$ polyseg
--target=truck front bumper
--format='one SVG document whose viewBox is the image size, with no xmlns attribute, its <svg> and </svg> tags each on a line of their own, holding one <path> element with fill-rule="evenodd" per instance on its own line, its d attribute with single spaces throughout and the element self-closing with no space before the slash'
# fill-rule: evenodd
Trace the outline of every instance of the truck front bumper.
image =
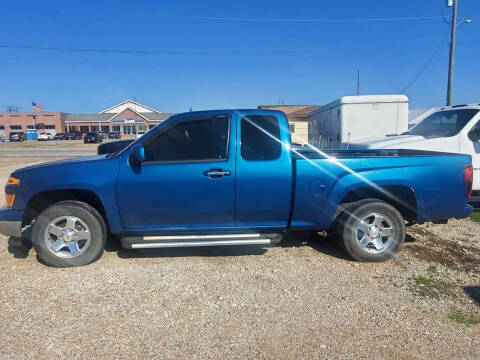
<svg viewBox="0 0 480 360">
<path fill-rule="evenodd" d="M 8 207 L 2 207 L 0 210 L 0 233 L 8 236 L 21 237 L 22 235 L 22 225 L 23 211 L 16 210 L 7 208 Z"/>
</svg>

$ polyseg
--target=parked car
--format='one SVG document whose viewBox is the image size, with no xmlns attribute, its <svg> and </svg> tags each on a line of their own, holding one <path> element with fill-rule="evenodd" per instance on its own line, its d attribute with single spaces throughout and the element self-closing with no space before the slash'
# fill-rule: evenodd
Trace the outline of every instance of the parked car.
<svg viewBox="0 0 480 360">
<path fill-rule="evenodd" d="M 48 265 L 60 267 L 87 265 L 102 256 L 108 232 L 119 237 L 123 247 L 135 249 L 195 246 L 277 244 L 288 231 L 332 231 L 348 256 L 360 261 L 384 261 L 394 256 L 404 245 L 406 223 L 443 222 L 450 218 L 466 218 L 473 210 L 467 203 L 471 191 L 473 170 L 470 156 L 466 155 L 410 150 L 321 151 L 309 148 L 292 149 L 287 117 L 282 112 L 270 110 L 220 110 L 179 114 L 170 118 L 118 153 L 35 165 L 14 171 L 9 178 L 6 188 L 6 206 L 0 210 L 0 233 L 12 236 L 21 236 L 23 227 L 33 223 L 31 239 L 39 259 Z"/>
<path fill-rule="evenodd" d="M 108 135 L 108 139 L 120 139 L 121 137 L 120 132 L 109 132 Z"/>
<path fill-rule="evenodd" d="M 39 134 L 37 138 L 38 141 L 43 141 L 52 140 L 54 136 L 50 133 L 41 133 L 43 134 Z"/>
<path fill-rule="evenodd" d="M 126 139 L 122 140 L 114 141 L 104 143 L 99 145 L 97 149 L 97 154 L 99 155 L 116 153 L 122 150 L 129 145 L 135 140 L 133 139 Z"/>
<path fill-rule="evenodd" d="M 11 132 L 9 135 L 9 141 L 17 141 L 22 142 L 26 140 L 26 136 L 25 133 L 21 132 Z"/>
<path fill-rule="evenodd" d="M 137 131 L 136 137 L 137 139 L 143 136 L 146 132 L 147 131 L 139 131 L 138 133 Z"/>
<path fill-rule="evenodd" d="M 67 132 L 65 136 L 65 139 L 68 140 L 78 140 L 82 139 L 82 134 L 79 132 L 73 131 L 71 132 Z"/>
<path fill-rule="evenodd" d="M 55 133 L 54 140 L 65 140 L 66 138 L 66 134 L 64 133 L 57 133 L 56 135 Z"/>
<path fill-rule="evenodd" d="M 97 143 L 102 142 L 102 138 L 98 132 L 89 132 L 87 133 L 86 133 L 83 139 L 84 141 L 84 143 Z"/>
<path fill-rule="evenodd" d="M 414 126 L 407 131 L 397 136 L 393 136 L 370 138 L 365 139 L 350 144 L 349 149 L 410 149 L 467 154 L 471 156 L 474 170 L 473 183 L 473 189 L 474 195 L 477 199 L 480 192 L 480 104 L 473 104 L 469 105 L 464 105 L 446 106 L 427 115 Z"/>
</svg>

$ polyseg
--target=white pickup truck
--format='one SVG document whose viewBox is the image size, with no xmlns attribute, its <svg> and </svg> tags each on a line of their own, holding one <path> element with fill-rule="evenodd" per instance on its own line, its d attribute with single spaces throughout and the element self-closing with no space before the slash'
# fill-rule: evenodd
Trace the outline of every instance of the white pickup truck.
<svg viewBox="0 0 480 360">
<path fill-rule="evenodd" d="M 471 104 L 467 105 L 459 105 L 442 107 L 437 111 L 432 113 L 407 131 L 399 135 L 357 140 L 356 142 L 347 144 L 347 143 L 342 144 L 340 148 L 353 150 L 358 149 L 408 149 L 425 150 L 455 153 L 459 153 L 471 155 L 474 169 L 473 184 L 473 190 L 476 199 L 480 193 L 480 104 Z"/>
</svg>

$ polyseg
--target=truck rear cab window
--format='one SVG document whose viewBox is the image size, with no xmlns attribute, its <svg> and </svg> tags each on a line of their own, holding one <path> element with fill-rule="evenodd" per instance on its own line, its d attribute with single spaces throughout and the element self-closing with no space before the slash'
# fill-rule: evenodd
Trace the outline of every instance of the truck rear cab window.
<svg viewBox="0 0 480 360">
<path fill-rule="evenodd" d="M 229 116 L 222 115 L 212 117 L 186 120 L 179 123 L 173 123 L 171 127 L 166 128 L 159 132 L 159 134 L 145 144 L 145 154 L 147 162 L 179 162 L 220 161 L 227 160 L 228 156 Z"/>
<path fill-rule="evenodd" d="M 280 155 L 281 151 L 280 132 L 279 126 L 277 118 L 271 115 L 246 115 L 241 120 L 241 155 L 243 159 L 251 161 L 260 161 L 277 159 Z"/>
</svg>

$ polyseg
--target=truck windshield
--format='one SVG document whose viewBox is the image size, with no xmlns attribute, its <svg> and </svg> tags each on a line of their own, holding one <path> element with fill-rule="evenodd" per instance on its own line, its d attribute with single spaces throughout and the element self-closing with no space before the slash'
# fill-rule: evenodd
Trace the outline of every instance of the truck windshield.
<svg viewBox="0 0 480 360">
<path fill-rule="evenodd" d="M 451 110 L 435 112 L 410 129 L 410 130 L 401 135 L 414 135 L 421 136 L 428 138 L 449 137 L 458 134 L 463 127 L 478 113 L 479 109 L 460 109 L 456 110 Z"/>
</svg>

